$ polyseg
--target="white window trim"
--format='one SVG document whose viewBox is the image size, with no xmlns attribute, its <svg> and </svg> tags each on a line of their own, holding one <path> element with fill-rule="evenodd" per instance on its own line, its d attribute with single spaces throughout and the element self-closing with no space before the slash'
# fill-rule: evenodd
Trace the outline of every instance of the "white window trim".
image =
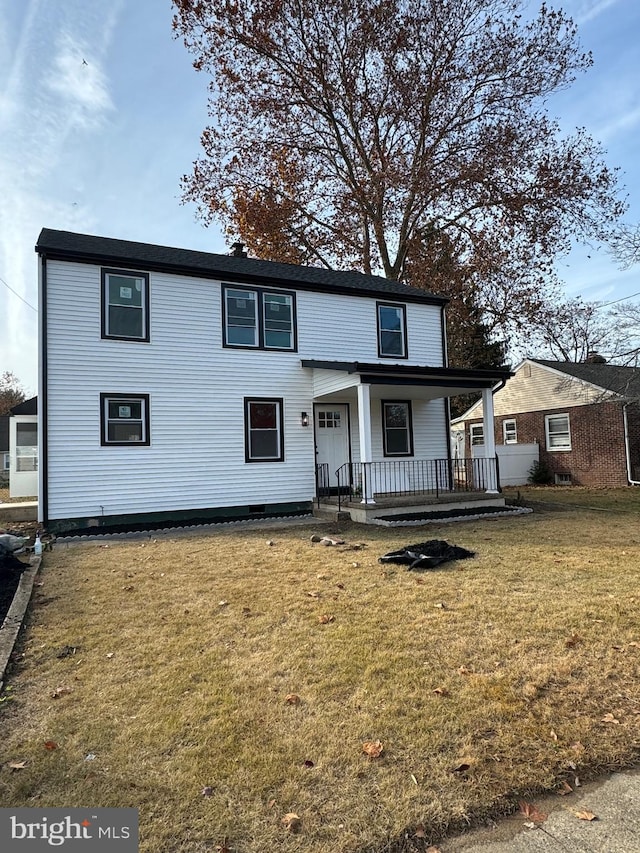
<svg viewBox="0 0 640 853">
<path fill-rule="evenodd" d="M 503 421 L 503 444 L 518 444 L 517 433 L 517 428 L 516 419 L 507 419 Z M 511 425 L 512 427 L 513 438 L 508 438 L 507 435 L 509 430 L 506 428 Z"/>
<path fill-rule="evenodd" d="M 470 446 L 484 445 L 484 424 L 470 424 Z M 481 441 L 474 441 L 474 433 L 479 432 L 481 436 Z"/>
<path fill-rule="evenodd" d="M 555 414 L 545 415 L 545 428 L 546 450 L 549 452 L 564 452 L 572 450 L 570 418 L 568 413 L 553 413 Z M 567 426 L 566 434 L 568 438 L 568 443 L 567 445 L 551 447 L 549 426 L 550 420 L 557 418 L 566 418 Z"/>
</svg>

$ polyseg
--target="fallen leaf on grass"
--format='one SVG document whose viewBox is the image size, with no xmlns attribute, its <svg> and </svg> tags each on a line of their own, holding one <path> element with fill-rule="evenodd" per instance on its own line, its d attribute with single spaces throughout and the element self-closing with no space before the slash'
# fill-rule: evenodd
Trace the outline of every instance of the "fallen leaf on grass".
<svg viewBox="0 0 640 853">
<path fill-rule="evenodd" d="M 446 697 L 450 695 L 448 690 L 446 688 L 442 687 L 436 687 L 432 692 L 436 695 L 440 697 Z"/>
<path fill-rule="evenodd" d="M 419 824 L 416 828 L 414 835 L 415 838 L 426 838 L 426 834 L 425 829 L 423 824 Z"/>
<path fill-rule="evenodd" d="M 212 796 L 213 792 L 213 787 L 211 786 L 206 786 L 201 790 L 201 795 L 206 798 L 210 798 Z"/>
<path fill-rule="evenodd" d="M 290 693 L 285 696 L 285 703 L 292 705 L 299 704 L 301 700 L 299 695 L 294 693 Z"/>
<path fill-rule="evenodd" d="M 378 758 L 382 753 L 384 749 L 383 743 L 379 741 L 367 741 L 362 744 L 362 751 L 370 758 Z"/>
<path fill-rule="evenodd" d="M 52 691 L 51 697 L 55 699 L 61 696 L 72 692 L 72 688 L 61 686 Z"/>
<path fill-rule="evenodd" d="M 336 619 L 333 615 L 327 614 L 323 614 L 318 617 L 318 622 L 322 624 L 327 624 L 332 622 Z"/>
<path fill-rule="evenodd" d="M 556 732 L 552 729 L 550 731 L 550 735 L 553 741 L 558 741 L 558 737 Z"/>
<path fill-rule="evenodd" d="M 26 760 L 25 761 L 21 761 L 19 762 L 15 761 L 9 762 L 8 766 L 12 770 L 19 770 L 24 769 L 27 763 Z"/>
<path fill-rule="evenodd" d="M 600 721 L 604 723 L 616 724 L 620 724 L 620 720 L 615 717 L 612 713 L 606 713 Z"/>
<path fill-rule="evenodd" d="M 451 772 L 458 773 L 464 773 L 469 770 L 471 766 L 469 763 L 463 762 L 453 768 Z"/>
<path fill-rule="evenodd" d="M 472 674 L 472 670 L 463 665 L 458 668 L 458 673 L 462 675 L 467 675 Z"/>
<path fill-rule="evenodd" d="M 231 848 L 227 846 L 226 839 L 225 840 L 222 844 L 219 844 L 215 846 L 216 853 L 232 853 Z"/>
<path fill-rule="evenodd" d="M 573 790 L 569 784 L 565 781 L 563 781 L 560 788 L 556 792 L 558 795 L 563 796 L 573 793 Z"/>
<path fill-rule="evenodd" d="M 58 747 L 57 743 L 51 740 L 49 740 L 44 742 L 44 746 L 46 750 L 52 751 L 57 749 Z"/>
<path fill-rule="evenodd" d="M 315 765 L 313 761 L 309 759 L 307 759 L 303 762 L 303 766 L 308 769 L 312 769 Z"/>
<path fill-rule="evenodd" d="M 573 648 L 583 643 L 583 638 L 579 634 L 575 633 L 565 640 L 565 648 Z"/>
<path fill-rule="evenodd" d="M 441 853 L 441 852 L 440 848 L 433 846 L 429 846 L 426 851 L 426 853 Z"/>
<path fill-rule="evenodd" d="M 302 825 L 302 821 L 298 815 L 294 813 L 288 813 L 282 817 L 281 821 L 286 827 L 290 832 L 296 833 L 300 831 Z"/>
<path fill-rule="evenodd" d="M 593 821 L 598 819 L 594 813 L 584 810 L 586 811 L 578 811 L 574 812 L 575 817 L 581 820 L 588 821 Z"/>
<path fill-rule="evenodd" d="M 535 823 L 543 823 L 547 818 L 547 814 L 541 812 L 532 804 L 525 801 L 520 801 L 520 813 Z"/>
<path fill-rule="evenodd" d="M 319 592 L 315 591 L 309 591 L 305 594 L 309 597 L 314 598 L 319 598 L 320 596 Z"/>
<path fill-rule="evenodd" d="M 114 657 L 114 653 L 112 652 L 105 654 L 106 659 L 107 658 L 110 659 Z"/>
</svg>

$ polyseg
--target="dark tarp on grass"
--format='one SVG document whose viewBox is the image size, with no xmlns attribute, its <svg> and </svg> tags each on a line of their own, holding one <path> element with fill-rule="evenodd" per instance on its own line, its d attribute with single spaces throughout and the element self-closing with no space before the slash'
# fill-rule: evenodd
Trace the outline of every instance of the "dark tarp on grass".
<svg viewBox="0 0 640 853">
<path fill-rule="evenodd" d="M 429 541 L 406 546 L 396 551 L 392 551 L 379 558 L 379 562 L 406 565 L 409 571 L 416 569 L 428 569 L 436 567 L 446 562 L 474 557 L 475 553 L 464 548 L 450 544 L 442 540 L 429 540 Z"/>
</svg>

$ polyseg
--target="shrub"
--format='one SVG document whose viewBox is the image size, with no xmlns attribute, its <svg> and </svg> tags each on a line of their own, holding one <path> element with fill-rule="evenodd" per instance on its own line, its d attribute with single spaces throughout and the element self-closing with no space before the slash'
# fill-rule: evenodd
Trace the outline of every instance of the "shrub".
<svg viewBox="0 0 640 853">
<path fill-rule="evenodd" d="M 531 467 L 528 473 L 528 483 L 536 485 L 548 485 L 553 483 L 553 474 L 546 463 L 536 460 Z"/>
</svg>

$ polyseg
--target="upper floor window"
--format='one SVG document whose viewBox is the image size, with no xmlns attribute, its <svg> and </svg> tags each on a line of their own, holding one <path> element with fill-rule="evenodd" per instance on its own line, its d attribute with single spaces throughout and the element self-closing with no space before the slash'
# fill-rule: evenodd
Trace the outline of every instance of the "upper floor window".
<svg viewBox="0 0 640 853">
<path fill-rule="evenodd" d="M 471 446 L 482 445 L 484 444 L 484 429 L 483 424 L 471 424 L 470 427 L 470 442 Z"/>
<path fill-rule="evenodd" d="M 562 451 L 571 450 L 571 440 L 569 418 L 569 414 L 561 414 L 557 415 L 549 415 L 545 416 L 546 447 L 548 451 Z"/>
<path fill-rule="evenodd" d="M 517 428 L 515 419 L 507 419 L 503 421 L 503 440 L 504 444 L 517 443 Z"/>
<path fill-rule="evenodd" d="M 406 456 L 413 455 L 413 442 L 411 408 L 410 401 L 383 401 L 383 439 L 385 456 Z"/>
<path fill-rule="evenodd" d="M 145 273 L 111 269 L 102 269 L 102 337 L 128 340 L 149 341 L 149 276 Z"/>
<path fill-rule="evenodd" d="M 224 321 L 224 346 L 282 350 L 295 350 L 297 345 L 296 338 L 295 295 L 289 292 L 271 291 L 255 288 L 223 286 Z"/>
<path fill-rule="evenodd" d="M 104 393 L 100 395 L 101 409 L 101 445 L 150 445 L 149 424 L 149 394 L 110 394 Z"/>
<path fill-rule="evenodd" d="M 407 358 L 406 333 L 406 307 L 402 305 L 378 302 L 377 307 L 378 329 L 378 357 Z"/>
</svg>

